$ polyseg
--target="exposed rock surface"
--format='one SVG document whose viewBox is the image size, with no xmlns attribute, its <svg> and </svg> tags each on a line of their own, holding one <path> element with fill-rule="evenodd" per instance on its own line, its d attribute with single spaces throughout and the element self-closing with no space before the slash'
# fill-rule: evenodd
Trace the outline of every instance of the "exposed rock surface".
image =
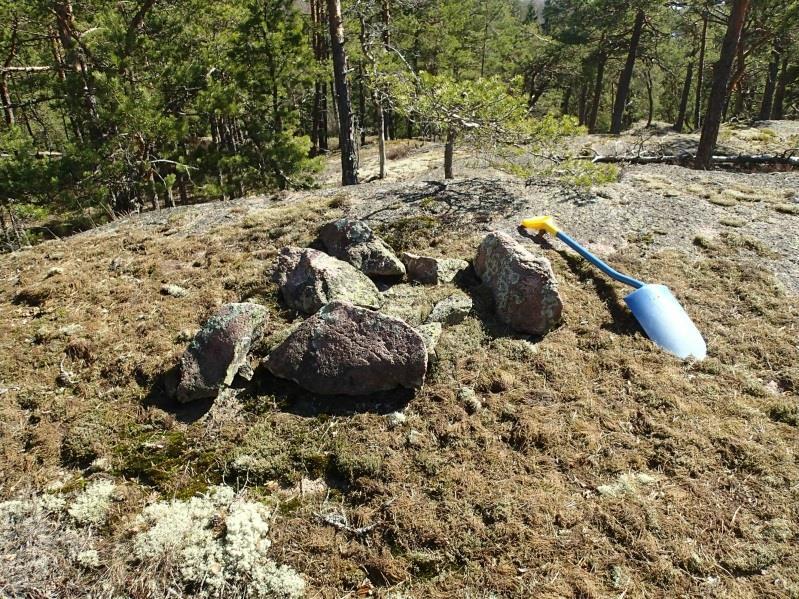
<svg viewBox="0 0 799 599">
<path fill-rule="evenodd" d="M 435 258 L 406 252 L 402 254 L 402 261 L 405 266 L 408 277 L 410 280 L 425 284 L 439 284 L 452 282 L 458 274 L 469 266 L 466 260 L 442 258 Z"/>
<path fill-rule="evenodd" d="M 474 267 L 477 274 L 492 292 L 498 317 L 515 330 L 531 334 L 544 334 L 560 321 L 562 312 L 562 303 L 550 262 L 544 257 L 535 256 L 509 235 L 502 232 L 492 232 L 484 238 L 478 249 Z"/>
<path fill-rule="evenodd" d="M 247 355 L 252 345 L 260 336 L 268 315 L 266 308 L 256 303 L 232 303 L 223 306 L 205 322 L 182 356 L 179 367 L 179 379 L 176 394 L 177 399 L 184 403 L 200 399 L 215 397 L 222 387 L 230 384 L 238 371 L 246 362 Z"/>
<path fill-rule="evenodd" d="M 348 262 L 367 275 L 376 276 L 401 276 L 405 274 L 405 267 L 386 243 L 374 234 L 372 230 L 365 222 L 343 218 L 327 224 L 320 229 L 319 240 L 327 252 L 333 256 Z"/>
<path fill-rule="evenodd" d="M 445 298 L 436 304 L 426 320 L 429 323 L 437 322 L 446 325 L 453 325 L 462 322 L 469 314 L 473 307 L 473 301 L 469 296 L 462 292 L 458 292 Z"/>
<path fill-rule="evenodd" d="M 331 301 L 340 300 L 367 307 L 376 308 L 380 305 L 380 295 L 378 289 L 368 277 L 348 263 L 316 250 L 308 248 L 284 247 L 278 256 L 272 278 L 279 286 L 283 297 L 288 306 L 306 314 L 312 314 Z"/>
<path fill-rule="evenodd" d="M 364 395 L 396 388 L 419 388 L 423 383 L 427 366 L 427 349 L 420 334 L 403 321 L 344 302 L 336 301 L 327 305 L 305 321 L 282 343 L 272 351 L 266 362 L 266 367 L 276 376 L 291 380 L 313 393 L 325 395 Z"/>
</svg>

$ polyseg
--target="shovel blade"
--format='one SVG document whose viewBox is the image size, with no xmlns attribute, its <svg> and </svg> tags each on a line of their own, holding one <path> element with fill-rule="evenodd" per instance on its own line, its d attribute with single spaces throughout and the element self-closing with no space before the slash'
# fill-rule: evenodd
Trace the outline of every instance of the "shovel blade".
<svg viewBox="0 0 799 599">
<path fill-rule="evenodd" d="M 683 359 L 690 357 L 702 361 L 706 356 L 706 345 L 702 336 L 688 315 L 669 289 L 665 285 L 647 284 L 626 296 L 624 300 L 650 339 L 662 348 Z"/>
</svg>

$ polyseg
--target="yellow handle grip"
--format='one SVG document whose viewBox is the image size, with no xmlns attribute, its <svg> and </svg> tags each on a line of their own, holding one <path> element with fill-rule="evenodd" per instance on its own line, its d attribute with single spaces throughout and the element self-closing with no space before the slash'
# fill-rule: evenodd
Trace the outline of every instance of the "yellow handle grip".
<svg viewBox="0 0 799 599">
<path fill-rule="evenodd" d="M 554 236 L 559 232 L 559 228 L 556 226 L 553 216 L 543 215 L 526 219 L 522 221 L 521 226 L 527 229 L 542 230 Z"/>
</svg>

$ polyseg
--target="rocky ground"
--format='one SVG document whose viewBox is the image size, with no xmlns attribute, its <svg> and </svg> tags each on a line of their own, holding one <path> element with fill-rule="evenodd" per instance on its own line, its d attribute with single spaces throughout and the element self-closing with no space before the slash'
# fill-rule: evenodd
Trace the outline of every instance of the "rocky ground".
<svg viewBox="0 0 799 599">
<path fill-rule="evenodd" d="M 791 596 L 799 594 L 797 424 L 799 424 L 798 174 L 703 172 L 668 166 L 624 167 L 618 181 L 583 188 L 562 183 L 555 176 L 519 179 L 461 152 L 454 182 L 440 181 L 440 147 L 412 142 L 389 162 L 390 179 L 346 189 L 332 188 L 149 213 L 0 258 L 0 497 L 0 595 L 165 597 L 206 588 L 211 595 L 235 596 L 245 589 L 268 596 L 336 596 L 431 597 L 468 596 Z M 391 315 L 424 323 L 448 297 L 464 297 L 473 304 L 468 316 L 444 325 L 421 388 L 382 392 L 367 398 L 321 396 L 269 372 L 267 355 L 307 321 L 288 305 L 273 271 L 282 248 L 314 245 L 322 225 L 345 216 L 364 219 L 393 250 L 473 262 L 486 233 L 497 228 L 551 263 L 563 303 L 561 323 L 545 335 L 519 334 L 497 315 L 495 298 L 471 267 L 453 281 L 430 287 L 374 280 L 382 296 L 393 297 Z M 682 362 L 652 347 L 623 306 L 624 288 L 603 278 L 555 241 L 524 237 L 515 230 L 521 216 L 554 213 L 564 228 L 621 269 L 649 281 L 665 282 L 676 294 L 707 338 L 709 356 L 702 363 Z M 256 303 L 266 309 L 263 337 L 250 348 L 250 372 L 239 371 L 220 395 L 181 404 L 170 393 L 170 376 L 203 322 L 231 301 Z M 766 127 L 729 129 L 724 143 L 788 147 L 792 124 L 770 123 Z M 605 143 L 624 153 L 643 135 L 633 132 L 617 140 L 594 137 L 574 141 L 574 148 Z M 651 144 L 694 139 L 665 133 Z"/>
</svg>

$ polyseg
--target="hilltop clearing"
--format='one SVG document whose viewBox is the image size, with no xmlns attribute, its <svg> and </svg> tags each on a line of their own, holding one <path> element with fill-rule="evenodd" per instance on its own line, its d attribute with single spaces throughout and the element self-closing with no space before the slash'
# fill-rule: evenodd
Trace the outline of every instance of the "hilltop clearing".
<svg viewBox="0 0 799 599">
<path fill-rule="evenodd" d="M 303 578 L 309 596 L 365 595 L 399 597 L 683 594 L 738 597 L 799 593 L 797 538 L 799 348 L 797 342 L 799 271 L 797 173 L 696 172 L 674 166 L 624 167 L 619 181 L 582 188 L 549 179 L 524 180 L 469 162 L 449 184 L 402 161 L 438 156 L 436 147 L 419 147 L 395 161 L 410 178 L 144 213 L 85 233 L 0 257 L 0 488 L 6 501 L 0 511 L 3 592 L 149 596 L 191 592 L 206 583 L 182 567 L 199 567 L 181 545 L 164 545 L 156 533 L 186 513 L 185 544 L 198 543 L 219 563 L 218 577 L 234 596 L 248 580 L 233 542 L 251 543 L 272 569 L 257 574 L 264 590 L 291 597 Z M 283 304 L 269 274 L 281 247 L 311 245 L 320 226 L 343 216 L 365 219 L 394 250 L 470 260 L 489 230 L 500 229 L 551 261 L 564 304 L 562 325 L 542 337 L 517 335 L 496 319 L 489 297 L 472 271 L 454 282 L 422 289 L 418 306 L 428 312 L 441 297 L 461 291 L 474 301 L 472 314 L 443 331 L 423 387 L 415 392 L 389 392 L 358 399 L 319 397 L 265 372 L 258 362 L 297 317 Z M 239 378 L 215 400 L 181 406 L 167 397 L 164 375 L 174 366 L 197 328 L 221 303 L 255 301 L 268 309 L 267 338 L 255 349 L 252 382 Z M 515 229 L 521 217 L 547 212 L 616 267 L 648 281 L 665 283 L 673 290 L 707 338 L 709 358 L 686 364 L 656 349 L 642 334 L 622 303 L 626 289 L 605 279 L 554 240 L 523 238 Z M 256 537 L 232 537 L 243 517 L 255 523 Z M 32 555 L 44 561 L 27 568 Z"/>
</svg>

